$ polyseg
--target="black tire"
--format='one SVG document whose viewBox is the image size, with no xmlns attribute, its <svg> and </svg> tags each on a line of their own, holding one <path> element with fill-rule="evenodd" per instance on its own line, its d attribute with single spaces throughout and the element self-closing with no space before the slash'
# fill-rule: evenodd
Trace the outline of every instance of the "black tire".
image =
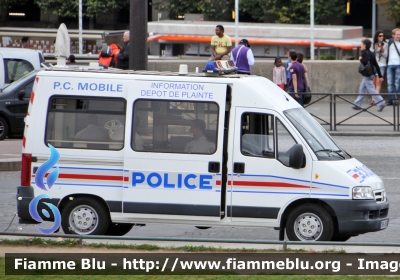
<svg viewBox="0 0 400 280">
<path fill-rule="evenodd" d="M 305 204 L 297 207 L 290 213 L 287 220 L 286 225 L 287 236 L 289 240 L 294 241 L 330 241 L 333 235 L 334 231 L 334 226 L 332 218 L 325 209 L 318 205 L 314 204 Z"/>
<path fill-rule="evenodd" d="M 4 118 L 0 117 L 0 141 L 5 139 L 8 135 L 9 131 L 9 126 L 7 122 Z"/>
<path fill-rule="evenodd" d="M 204 230 L 211 228 L 212 227 L 198 226 L 194 226 L 199 229 Z"/>
<path fill-rule="evenodd" d="M 68 234 L 91 235 L 104 235 L 108 228 L 110 223 L 109 213 L 105 208 L 98 200 L 91 198 L 80 197 L 71 201 L 66 205 L 62 211 L 62 221 L 61 223 L 64 233 Z"/>
<path fill-rule="evenodd" d="M 106 232 L 105 235 L 114 236 L 122 236 L 128 233 L 133 228 L 134 224 L 116 223 L 110 223 Z"/>
</svg>

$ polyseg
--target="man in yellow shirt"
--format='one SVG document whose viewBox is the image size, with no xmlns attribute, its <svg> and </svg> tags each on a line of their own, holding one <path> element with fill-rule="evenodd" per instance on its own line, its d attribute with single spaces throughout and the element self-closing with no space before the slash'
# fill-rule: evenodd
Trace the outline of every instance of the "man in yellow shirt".
<svg viewBox="0 0 400 280">
<path fill-rule="evenodd" d="M 232 43 L 231 44 L 231 39 L 228 35 L 224 35 L 224 27 L 221 25 L 217 25 L 215 29 L 215 36 L 213 36 L 211 42 L 212 54 L 209 60 L 211 61 L 216 60 L 230 60 L 230 57 L 229 57 L 231 49 Z"/>
</svg>

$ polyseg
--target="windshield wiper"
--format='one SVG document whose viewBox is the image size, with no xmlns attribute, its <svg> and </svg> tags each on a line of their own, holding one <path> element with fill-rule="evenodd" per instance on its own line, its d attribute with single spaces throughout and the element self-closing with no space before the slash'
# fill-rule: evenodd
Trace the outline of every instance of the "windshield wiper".
<svg viewBox="0 0 400 280">
<path fill-rule="evenodd" d="M 345 159 L 345 155 L 344 157 L 341 153 L 343 152 L 340 150 L 325 149 L 321 149 L 316 151 L 315 152 L 315 153 L 322 152 L 327 152 L 334 153 L 338 155 L 344 159 Z"/>
</svg>

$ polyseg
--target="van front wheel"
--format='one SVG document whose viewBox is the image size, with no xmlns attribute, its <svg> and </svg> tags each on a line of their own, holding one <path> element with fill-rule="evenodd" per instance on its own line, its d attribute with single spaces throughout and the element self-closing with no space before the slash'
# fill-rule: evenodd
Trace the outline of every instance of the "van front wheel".
<svg viewBox="0 0 400 280">
<path fill-rule="evenodd" d="M 289 240 L 294 241 L 330 241 L 333 235 L 334 227 L 332 219 L 325 209 L 318 205 L 314 204 L 305 204 L 297 207 L 289 214 L 286 225 L 286 229 Z"/>
<path fill-rule="evenodd" d="M 5 139 L 8 135 L 9 131 L 8 123 L 7 122 L 4 118 L 0 117 L 0 141 Z"/>
<path fill-rule="evenodd" d="M 82 197 L 81 198 L 77 198 L 68 203 L 62 212 L 62 225 L 63 231 L 67 234 L 92 235 L 103 235 L 107 230 L 109 226 L 109 214 L 105 210 L 102 204 L 96 200 Z"/>
</svg>

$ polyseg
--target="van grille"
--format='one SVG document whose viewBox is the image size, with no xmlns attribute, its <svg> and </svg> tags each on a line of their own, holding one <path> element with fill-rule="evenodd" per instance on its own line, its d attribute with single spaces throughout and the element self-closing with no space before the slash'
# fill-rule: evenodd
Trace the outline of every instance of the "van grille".
<svg viewBox="0 0 400 280">
<path fill-rule="evenodd" d="M 383 190 L 379 190 L 375 191 L 374 192 L 375 199 L 377 203 L 381 203 L 386 202 L 386 193 L 384 189 Z"/>
</svg>

